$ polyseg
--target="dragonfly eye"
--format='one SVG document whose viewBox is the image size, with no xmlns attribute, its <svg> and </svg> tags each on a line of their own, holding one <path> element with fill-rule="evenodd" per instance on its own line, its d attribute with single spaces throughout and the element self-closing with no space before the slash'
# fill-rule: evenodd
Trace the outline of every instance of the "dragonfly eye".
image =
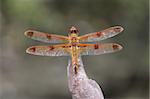
<svg viewBox="0 0 150 99">
<path fill-rule="evenodd" d="M 77 34 L 77 30 L 73 30 L 75 34 L 76 32 Z"/>
<path fill-rule="evenodd" d="M 71 30 L 70 33 L 73 33 L 74 31 L 75 30 Z"/>
</svg>

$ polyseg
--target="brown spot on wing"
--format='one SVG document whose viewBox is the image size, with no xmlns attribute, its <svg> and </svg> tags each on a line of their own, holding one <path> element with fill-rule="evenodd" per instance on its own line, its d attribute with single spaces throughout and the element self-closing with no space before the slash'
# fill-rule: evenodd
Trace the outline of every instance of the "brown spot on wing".
<svg viewBox="0 0 150 99">
<path fill-rule="evenodd" d="M 114 46 L 112 46 L 114 50 L 120 49 L 119 48 L 119 46 L 115 44 L 112 45 Z"/>
<path fill-rule="evenodd" d="M 66 45 L 62 46 L 63 48 L 67 48 L 69 46 L 64 46 Z"/>
<path fill-rule="evenodd" d="M 77 46 L 79 47 L 87 47 L 87 45 L 83 44 L 79 45 Z"/>
<path fill-rule="evenodd" d="M 83 45 L 82 47 L 87 47 L 87 45 Z"/>
<path fill-rule="evenodd" d="M 35 52 L 36 50 L 36 48 L 35 47 L 31 47 L 31 49 L 30 47 L 28 51 L 31 52 Z"/>
<path fill-rule="evenodd" d="M 83 47 L 87 47 L 87 45 L 83 45 Z"/>
<path fill-rule="evenodd" d="M 34 33 L 33 31 L 28 31 L 27 34 L 27 36 L 32 37 Z"/>
<path fill-rule="evenodd" d="M 102 32 L 98 32 L 96 33 L 97 37 L 100 37 L 102 34 Z"/>
<path fill-rule="evenodd" d="M 49 50 L 53 50 L 55 48 L 53 46 L 49 46 Z"/>
<path fill-rule="evenodd" d="M 94 49 L 98 49 L 99 47 L 98 43 L 97 45 L 96 43 L 94 46 Z"/>
<path fill-rule="evenodd" d="M 45 36 L 49 39 L 51 39 L 51 35 L 49 34 L 48 34 Z"/>
</svg>

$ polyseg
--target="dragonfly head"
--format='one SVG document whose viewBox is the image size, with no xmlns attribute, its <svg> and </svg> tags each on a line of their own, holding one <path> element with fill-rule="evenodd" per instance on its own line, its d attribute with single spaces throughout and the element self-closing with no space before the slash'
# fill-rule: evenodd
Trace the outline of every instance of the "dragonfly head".
<svg viewBox="0 0 150 99">
<path fill-rule="evenodd" d="M 77 27 L 72 26 L 69 30 L 69 35 L 72 36 L 78 36 L 79 33 L 77 29 L 75 28 Z"/>
</svg>

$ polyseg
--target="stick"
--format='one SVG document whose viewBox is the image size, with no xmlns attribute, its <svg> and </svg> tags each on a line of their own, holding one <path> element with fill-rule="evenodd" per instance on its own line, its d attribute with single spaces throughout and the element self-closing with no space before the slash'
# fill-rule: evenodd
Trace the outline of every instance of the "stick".
<svg viewBox="0 0 150 99">
<path fill-rule="evenodd" d="M 97 83 L 95 83 L 97 82 L 93 80 L 88 78 L 84 69 L 83 63 L 81 57 L 81 55 L 78 59 L 78 63 L 79 67 L 77 73 L 73 72 L 75 71 L 73 70 L 74 66 L 72 66 L 71 59 L 69 59 L 67 70 L 68 79 L 68 83 L 69 89 L 72 95 L 72 99 L 104 99 L 104 97 L 101 89 Z"/>
</svg>

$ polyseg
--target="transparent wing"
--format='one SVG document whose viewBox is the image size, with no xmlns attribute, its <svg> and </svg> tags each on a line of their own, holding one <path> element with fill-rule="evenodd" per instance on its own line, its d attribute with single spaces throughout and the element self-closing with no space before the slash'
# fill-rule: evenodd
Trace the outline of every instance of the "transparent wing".
<svg viewBox="0 0 150 99">
<path fill-rule="evenodd" d="M 115 27 L 111 27 L 107 29 L 101 31 L 88 34 L 84 35 L 79 37 L 79 41 L 82 42 L 90 42 L 103 40 L 114 36 L 123 31 L 123 28 L 120 26 L 113 26 Z"/>
<path fill-rule="evenodd" d="M 65 43 L 69 42 L 68 39 L 68 37 L 59 35 L 52 34 L 46 33 L 41 32 L 33 30 L 28 30 L 24 33 L 25 35 L 26 36 L 32 39 L 43 42 L 50 43 Z"/>
<path fill-rule="evenodd" d="M 45 46 L 34 46 L 27 48 L 26 53 L 32 54 L 33 55 L 48 56 L 68 56 L 69 54 L 69 50 L 68 45 L 64 44 L 59 44 L 59 45 Z"/>
<path fill-rule="evenodd" d="M 80 50 L 80 54 L 83 55 L 98 55 L 102 54 L 115 52 L 121 50 L 122 48 L 122 46 L 118 44 L 114 43 L 108 43 L 104 44 L 80 44 L 78 45 Z"/>
</svg>

